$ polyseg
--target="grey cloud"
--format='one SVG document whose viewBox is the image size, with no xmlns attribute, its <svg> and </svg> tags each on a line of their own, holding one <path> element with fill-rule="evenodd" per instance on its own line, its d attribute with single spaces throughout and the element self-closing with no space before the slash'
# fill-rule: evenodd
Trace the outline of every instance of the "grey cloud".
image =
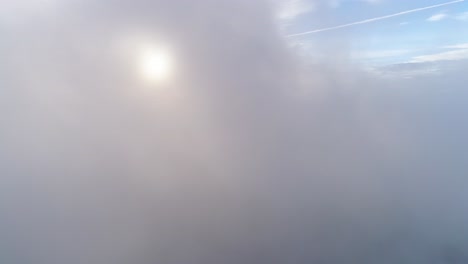
<svg viewBox="0 0 468 264">
<path fill-rule="evenodd" d="M 20 23 L 4 23 L 0 26 L 3 36 L 0 52 L 4 62 L 0 68 L 0 93 L 2 129 L 0 139 L 0 193 L 2 262 L 7 263 L 113 263 L 372 263 L 376 262 L 423 263 L 463 263 L 467 257 L 465 194 L 466 186 L 466 110 L 463 103 L 465 76 L 455 73 L 435 79 L 383 82 L 356 70 L 336 58 L 325 64 L 304 66 L 293 54 L 275 26 L 273 9 L 268 2 L 242 0 L 106 1 L 63 1 L 46 15 L 30 15 Z M 159 40 L 171 46 L 177 59 L 176 78 L 165 87 L 149 90 L 133 76 L 132 53 L 124 43 L 141 37 Z M 439 87 L 451 85 L 444 91 Z"/>
</svg>

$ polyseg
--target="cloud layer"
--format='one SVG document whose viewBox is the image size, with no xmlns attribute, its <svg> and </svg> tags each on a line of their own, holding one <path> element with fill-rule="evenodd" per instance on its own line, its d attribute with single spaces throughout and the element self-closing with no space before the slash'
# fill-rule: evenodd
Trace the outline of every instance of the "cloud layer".
<svg viewBox="0 0 468 264">
<path fill-rule="evenodd" d="M 1 130 L 0 191 L 2 263 L 44 264 L 209 263 L 464 263 L 467 259 L 466 166 L 467 113 L 464 105 L 466 76 L 456 69 L 445 76 L 431 79 L 382 81 L 348 66 L 345 58 L 332 56 L 325 62 L 306 63 L 291 50 L 276 26 L 274 7 L 267 1 L 238 0 L 74 1 L 53 1 L 50 8 L 41 12 L 22 13 L 22 20 L 13 20 L 2 13 L 0 54 L 4 61 L 0 69 Z M 153 86 L 141 83 L 134 73 L 134 56 L 140 43 L 150 43 L 169 45 L 175 56 L 177 70 L 171 83 Z"/>
</svg>

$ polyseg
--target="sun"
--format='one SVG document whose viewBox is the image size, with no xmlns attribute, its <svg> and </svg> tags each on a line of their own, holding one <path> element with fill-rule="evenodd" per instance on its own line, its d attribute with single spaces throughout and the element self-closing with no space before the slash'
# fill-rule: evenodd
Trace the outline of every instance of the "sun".
<svg viewBox="0 0 468 264">
<path fill-rule="evenodd" d="M 139 69 L 141 77 L 146 81 L 152 83 L 159 83 L 168 80 L 172 73 L 173 67 L 173 61 L 170 53 L 167 49 L 150 47 L 143 50 L 140 55 L 139 64 Z"/>
</svg>

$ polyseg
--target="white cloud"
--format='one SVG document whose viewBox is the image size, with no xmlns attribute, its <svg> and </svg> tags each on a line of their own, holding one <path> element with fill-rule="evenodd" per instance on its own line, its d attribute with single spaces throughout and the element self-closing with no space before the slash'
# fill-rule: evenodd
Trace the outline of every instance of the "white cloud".
<svg viewBox="0 0 468 264">
<path fill-rule="evenodd" d="M 410 62 L 415 63 L 435 62 L 446 61 L 452 61 L 463 60 L 468 59 L 468 49 L 467 44 L 463 44 L 467 46 L 459 46 L 461 47 L 454 50 L 434 54 L 418 56 L 413 58 Z"/>
<path fill-rule="evenodd" d="M 463 13 L 454 14 L 440 13 L 433 15 L 428 18 L 427 17 L 427 21 L 432 22 L 437 22 L 446 19 L 453 19 L 461 21 L 468 21 L 468 12 L 461 12 Z"/>
<path fill-rule="evenodd" d="M 354 45 L 347 36 L 316 41 L 316 47 L 325 62 L 304 62 L 292 54 L 276 31 L 266 1 L 238 0 L 140 0 L 126 1 L 104 0 L 79 0 L 66 5 L 60 15 L 28 21 L 17 27 L 7 27 L 1 38 L 0 95 L 2 129 L 0 135 L 0 225 L 1 263 L 41 264 L 216 263 L 348 263 L 388 262 L 402 264 L 415 264 L 443 262 L 465 263 L 468 214 L 466 210 L 468 169 L 465 165 L 467 111 L 465 105 L 467 74 L 435 79 L 419 78 L 414 82 L 402 82 L 396 79 L 382 81 L 362 73 L 344 57 Z M 120 58 L 138 51 L 131 47 L 134 39 L 171 45 L 178 64 L 177 76 L 170 85 L 146 86 L 133 77 L 134 61 Z M 422 65 L 399 65 L 401 71 L 428 72 Z"/>
<path fill-rule="evenodd" d="M 312 3 L 305 0 L 278 0 L 280 1 L 276 1 L 277 7 L 277 17 L 282 20 L 292 20 L 299 16 L 309 12 L 315 9 L 315 5 Z"/>
<path fill-rule="evenodd" d="M 435 22 L 440 21 L 446 18 L 447 18 L 447 14 L 443 13 L 438 13 L 440 14 L 436 14 L 428 18 L 427 21 L 431 22 Z"/>
<path fill-rule="evenodd" d="M 448 46 L 447 46 L 444 48 L 451 49 L 468 49 L 468 43 L 462 43 L 464 44 L 459 44 Z"/>
</svg>

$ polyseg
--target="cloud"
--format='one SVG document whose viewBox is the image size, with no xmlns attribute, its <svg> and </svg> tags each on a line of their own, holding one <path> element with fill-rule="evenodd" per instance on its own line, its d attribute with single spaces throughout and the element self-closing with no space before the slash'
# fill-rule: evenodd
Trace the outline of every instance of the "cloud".
<svg viewBox="0 0 468 264">
<path fill-rule="evenodd" d="M 468 49 L 465 44 L 461 44 L 463 45 L 452 46 L 451 48 L 452 48 L 456 50 L 446 51 L 442 52 L 428 55 L 417 56 L 412 59 L 411 62 L 418 62 L 416 63 L 425 62 L 431 62 L 448 61 L 452 61 L 463 60 L 468 59 Z"/>
<path fill-rule="evenodd" d="M 446 46 L 443 48 L 448 49 L 468 49 L 468 43 L 462 43 L 464 44 L 459 44 Z"/>
<path fill-rule="evenodd" d="M 292 20 L 301 15 L 305 14 L 314 10 L 315 8 L 315 4 L 309 1 L 305 0 L 280 0 L 275 3 L 277 3 L 277 7 L 278 13 L 277 15 L 279 19 L 284 20 Z"/>
<path fill-rule="evenodd" d="M 440 14 L 436 14 L 428 18 L 427 21 L 431 22 L 435 22 L 440 21 L 446 18 L 447 18 L 447 14 L 443 13 L 438 13 Z"/>
<path fill-rule="evenodd" d="M 440 65 L 436 65 L 428 63 L 412 62 L 406 62 L 402 63 L 397 63 L 378 67 L 374 67 L 369 69 L 370 72 L 386 79 L 392 80 L 399 79 L 405 79 L 426 78 L 429 76 L 440 75 L 441 71 Z"/>
<path fill-rule="evenodd" d="M 327 31 L 340 29 L 364 24 L 371 23 L 378 21 L 409 14 L 439 7 L 449 5 L 460 3 L 466 1 L 464 0 L 456 0 L 458 1 L 453 1 L 435 5 L 409 10 L 389 15 L 373 18 L 360 21 L 341 25 L 325 28 L 307 31 L 288 35 L 287 37 L 294 37 L 323 32 Z"/>
<path fill-rule="evenodd" d="M 467 198 L 466 135 L 468 131 L 466 107 L 466 66 L 453 75 L 419 79 L 382 81 L 362 72 L 347 60 L 346 39 L 339 39 L 338 46 L 318 41 L 317 50 L 326 51 L 325 61 L 308 60 L 295 54 L 278 32 L 273 6 L 266 1 L 236 0 L 158 0 L 152 1 L 84 0 L 65 3 L 56 11 L 28 18 L 19 23 L 2 23 L 0 94 L 2 128 L 0 134 L 0 244 L 4 250 L 0 257 L 3 263 L 66 264 L 191 263 L 195 264 L 234 263 L 256 264 L 261 263 L 463 263 L 466 259 L 468 215 L 464 209 Z M 166 84 L 146 85 L 135 73 L 135 59 L 139 46 L 148 43 L 169 45 L 174 55 L 174 78 Z"/>
<path fill-rule="evenodd" d="M 441 75 L 464 66 L 459 66 L 464 64 L 468 59 L 468 44 L 464 43 L 461 44 L 451 45 L 438 48 L 440 49 L 449 50 L 430 54 L 415 56 L 403 62 L 389 64 L 389 65 L 374 67 L 369 70 L 372 72 L 380 76 L 392 78 L 398 77 L 409 78 L 418 78 L 431 75 Z M 374 55 L 376 59 L 381 58 L 386 58 L 383 56 L 387 55 L 394 58 L 403 55 L 409 55 L 415 52 L 415 51 L 406 50 L 406 53 L 401 53 L 397 50 L 393 51 L 382 51 L 382 55 L 380 57 L 378 52 Z"/>
</svg>

